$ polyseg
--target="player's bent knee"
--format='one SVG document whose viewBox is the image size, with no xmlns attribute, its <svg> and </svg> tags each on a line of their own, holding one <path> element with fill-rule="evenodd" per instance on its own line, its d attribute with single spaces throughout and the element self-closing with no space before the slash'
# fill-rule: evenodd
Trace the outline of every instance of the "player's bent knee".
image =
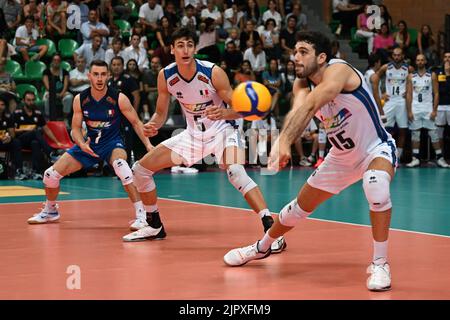
<svg viewBox="0 0 450 320">
<path fill-rule="evenodd" d="M 363 188 L 371 211 L 378 212 L 386 211 L 392 207 L 389 188 L 391 179 L 390 175 L 386 171 L 378 170 L 369 170 L 364 173 L 363 178 Z"/>
<path fill-rule="evenodd" d="M 139 164 L 139 162 L 136 162 L 133 166 L 132 171 L 133 169 L 134 183 L 138 192 L 142 193 L 146 192 L 150 192 L 154 190 L 156 186 L 153 177 L 154 172 L 150 170 L 147 169 Z"/>
<path fill-rule="evenodd" d="M 302 209 L 298 204 L 297 199 L 294 199 L 281 210 L 279 214 L 279 221 L 283 226 L 290 227 L 294 227 L 297 223 L 299 221 L 308 217 L 313 212 L 308 212 Z"/>
<path fill-rule="evenodd" d="M 432 143 L 436 143 L 439 142 L 439 136 L 437 130 L 437 129 L 433 130 L 429 130 L 428 133 L 428 134 L 430 138 Z"/>
<path fill-rule="evenodd" d="M 64 177 L 60 174 L 51 166 L 44 172 L 43 182 L 46 187 L 49 188 L 58 188 L 60 184 L 60 180 Z"/>
<path fill-rule="evenodd" d="M 233 186 L 243 195 L 245 196 L 245 194 L 256 187 L 257 185 L 247 174 L 243 166 L 238 164 L 233 164 L 228 167 L 227 172 L 228 179 Z"/>
<path fill-rule="evenodd" d="M 420 142 L 420 130 L 413 130 L 411 134 L 411 140 L 414 142 Z"/>
<path fill-rule="evenodd" d="M 131 184 L 133 181 L 133 174 L 128 164 L 125 160 L 121 159 L 117 159 L 113 161 L 113 166 L 115 173 L 119 178 L 124 186 L 127 185 Z"/>
</svg>

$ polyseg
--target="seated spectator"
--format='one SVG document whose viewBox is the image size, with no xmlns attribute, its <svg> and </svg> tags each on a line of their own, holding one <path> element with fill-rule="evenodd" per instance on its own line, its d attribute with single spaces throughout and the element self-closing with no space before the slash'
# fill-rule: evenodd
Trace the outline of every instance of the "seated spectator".
<svg viewBox="0 0 450 320">
<path fill-rule="evenodd" d="M 216 27 L 222 27 L 223 21 L 222 17 L 222 13 L 220 12 L 216 6 L 215 0 L 207 0 L 207 7 L 202 10 L 201 11 L 200 18 L 202 22 L 204 22 L 209 18 L 213 20 L 215 28 Z"/>
<path fill-rule="evenodd" d="M 233 74 L 228 66 L 226 61 L 225 60 L 221 60 L 219 64 L 219 67 L 222 68 L 227 75 L 228 79 L 231 85 L 234 77 Z"/>
<path fill-rule="evenodd" d="M 279 116 L 279 110 L 278 101 L 282 92 L 282 85 L 283 85 L 281 73 L 279 71 L 278 64 L 278 60 L 275 58 L 270 58 L 269 63 L 268 70 L 264 71 L 262 75 L 263 83 L 269 90 L 272 97 L 271 111 L 277 119 Z"/>
<path fill-rule="evenodd" d="M 48 49 L 47 45 L 36 45 L 36 42 L 39 36 L 39 32 L 34 26 L 34 20 L 33 16 L 28 16 L 25 20 L 25 24 L 16 29 L 14 44 L 16 45 L 16 51 L 21 54 L 24 61 L 30 60 L 29 53 L 30 52 L 38 53 L 31 58 L 34 60 L 38 60 L 42 58 L 46 54 Z"/>
<path fill-rule="evenodd" d="M 233 41 L 227 43 L 225 53 L 224 51 L 223 57 L 223 61 L 225 61 L 228 67 L 232 73 L 237 72 L 243 60 L 243 56 L 241 51 L 239 50 L 238 49 Z"/>
<path fill-rule="evenodd" d="M 180 23 L 180 19 L 176 9 L 175 5 L 172 1 L 168 1 L 164 9 L 164 16 L 168 17 L 169 23 L 173 28 L 177 28 L 178 27 Z"/>
<path fill-rule="evenodd" d="M 281 48 L 283 57 L 287 60 L 291 60 L 294 54 L 294 52 L 296 41 L 296 34 L 295 27 L 297 23 L 297 18 L 294 16 L 290 16 L 287 20 L 287 24 L 286 28 L 281 30 L 280 37 Z"/>
<path fill-rule="evenodd" d="M 302 31 L 307 30 L 307 18 L 306 14 L 302 13 L 302 7 L 300 3 L 294 3 L 293 6 L 292 12 L 286 15 L 285 22 L 287 26 L 289 17 L 294 16 L 297 18 L 297 23 L 295 29 L 297 31 Z"/>
<path fill-rule="evenodd" d="M 333 0 L 333 16 L 332 14 L 333 19 L 341 21 L 339 25 L 335 32 L 335 34 L 339 36 L 342 33 L 346 35 L 350 33 L 351 28 L 356 26 L 356 19 L 359 13 L 362 8 L 361 5 L 356 5 L 349 3 L 349 0 Z"/>
<path fill-rule="evenodd" d="M 407 24 L 404 20 L 400 20 L 397 25 L 398 31 L 397 31 L 393 34 L 394 42 L 395 40 L 395 45 L 403 49 L 403 53 L 404 51 L 406 53 L 410 45 L 410 36 L 408 30 Z"/>
<path fill-rule="evenodd" d="M 292 93 L 293 85 L 297 75 L 296 74 L 295 65 L 294 61 L 290 60 L 286 62 L 286 69 L 283 75 L 284 75 L 284 82 L 283 80 L 284 88 L 284 95 L 289 102 L 290 106 L 291 107 L 292 107 L 293 101 L 293 95 Z"/>
<path fill-rule="evenodd" d="M 279 58 L 281 54 L 281 49 L 279 43 L 279 34 L 276 30 L 276 23 L 274 19 L 271 18 L 265 21 L 265 28 L 260 35 L 264 50 L 268 59 L 275 58 Z"/>
<path fill-rule="evenodd" d="M 371 30 L 368 25 L 367 22 L 370 16 L 368 10 L 368 5 L 365 5 L 364 10 L 363 12 L 358 15 L 357 20 L 357 30 L 355 36 L 355 37 L 359 38 L 363 38 L 367 39 L 368 48 L 367 50 L 369 56 L 372 53 L 373 49 L 373 43 L 375 35 L 376 35 L 375 30 Z"/>
<path fill-rule="evenodd" d="M 23 15 L 24 17 L 33 16 L 35 23 L 35 27 L 39 28 L 39 27 L 44 25 L 44 23 L 42 20 L 42 14 L 44 9 L 44 5 L 41 3 L 37 3 L 38 0 L 26 0 L 26 4 L 23 8 Z"/>
<path fill-rule="evenodd" d="M 195 13 L 195 7 L 190 4 L 185 7 L 185 15 L 182 17 L 181 22 L 181 26 L 184 27 L 188 27 L 193 30 L 196 30 L 197 20 L 196 22 Z"/>
<path fill-rule="evenodd" d="M 104 60 L 105 58 L 105 50 L 101 47 L 102 41 L 102 37 L 97 34 L 93 36 L 92 41 L 90 44 L 84 44 L 79 47 L 74 53 L 74 61 L 76 61 L 78 56 L 83 56 L 86 60 L 86 65 L 90 65 L 92 61 L 97 60 Z"/>
<path fill-rule="evenodd" d="M 133 34 L 131 38 L 131 43 L 129 47 L 128 47 L 124 50 L 125 56 L 125 64 L 127 64 L 130 59 L 134 59 L 137 63 L 137 65 L 140 71 L 143 72 L 144 70 L 149 68 L 149 62 L 147 54 L 147 51 L 139 46 L 140 42 L 140 36 L 137 34 Z"/>
<path fill-rule="evenodd" d="M 377 6 L 379 6 L 381 19 L 380 23 L 382 24 L 386 22 L 390 30 L 393 27 L 392 18 L 388 11 L 387 7 L 385 5 L 381 4 Z"/>
<path fill-rule="evenodd" d="M 44 94 L 43 99 L 45 106 L 45 114 L 48 118 L 50 115 L 50 98 L 49 91 L 51 90 L 50 86 L 52 78 L 55 85 L 56 101 L 52 102 L 61 101 L 63 108 L 62 108 L 64 120 L 68 120 L 68 116 L 72 109 L 73 95 L 69 91 L 69 72 L 61 67 L 61 63 L 62 59 L 60 54 L 55 54 L 53 57 L 49 68 L 44 71 L 43 77 L 42 81 L 46 91 Z"/>
<path fill-rule="evenodd" d="M 393 49 L 395 44 L 394 39 L 390 33 L 390 31 L 387 23 L 382 23 L 380 33 L 375 36 L 374 41 L 374 45 L 373 52 L 375 52 L 379 54 L 382 58 L 382 62 L 385 63 L 391 55 Z"/>
<path fill-rule="evenodd" d="M 69 81 L 70 85 L 69 89 L 71 93 L 75 96 L 75 95 L 80 93 L 84 90 L 90 87 L 90 81 L 88 77 L 88 73 L 89 71 L 86 64 L 86 60 L 83 56 L 79 56 L 76 61 L 76 68 L 72 69 L 69 74 Z"/>
<path fill-rule="evenodd" d="M 144 26 L 145 33 L 154 32 L 158 29 L 158 21 L 162 18 L 164 14 L 162 6 L 159 3 L 158 5 L 156 0 L 148 0 L 147 3 L 142 4 L 139 10 L 139 22 Z"/>
<path fill-rule="evenodd" d="M 53 134 L 51 130 L 47 127 L 46 122 L 42 114 L 39 110 L 36 110 L 35 102 L 36 98 L 33 92 L 28 91 L 24 93 L 23 103 L 24 102 L 22 109 L 16 109 L 14 115 L 15 130 L 16 136 L 20 143 L 21 148 L 31 149 L 32 155 L 32 170 L 30 178 L 34 180 L 42 180 L 42 156 L 43 152 L 49 159 L 52 150 L 44 139 L 41 130 L 56 144 L 60 146 L 61 144 Z"/>
<path fill-rule="evenodd" d="M 20 25 L 22 14 L 21 16 L 22 8 L 21 6 L 17 1 L 13 0 L 0 0 L 0 9 L 3 10 L 3 16 L 9 30 L 14 31 Z"/>
<path fill-rule="evenodd" d="M 162 66 L 166 66 L 170 64 L 170 63 L 174 61 L 174 57 L 171 53 L 171 44 L 172 42 L 171 37 L 174 30 L 172 25 L 170 25 L 169 17 L 163 16 L 160 21 L 160 28 L 156 33 L 156 37 L 159 44 L 159 47 L 154 50 L 153 56 L 157 56 L 160 58 Z"/>
<path fill-rule="evenodd" d="M 129 4 L 129 0 L 115 0 L 117 1 L 113 1 L 112 6 L 114 13 L 116 13 L 118 17 L 118 19 L 125 20 L 129 20 L 130 16 L 131 16 L 132 10 Z"/>
<path fill-rule="evenodd" d="M 228 37 L 225 41 L 225 45 L 232 41 L 235 45 L 238 50 L 240 47 L 240 42 L 239 33 L 238 29 L 234 28 L 231 28 L 228 33 L 229 36 Z"/>
<path fill-rule="evenodd" d="M 147 37 L 144 33 L 144 29 L 142 24 L 138 22 L 135 22 L 134 26 L 133 24 L 132 32 L 130 36 L 129 43 L 131 43 L 131 38 L 133 34 L 138 34 L 140 37 L 140 41 L 139 46 L 147 51 L 149 51 L 150 46 L 149 45 Z"/>
<path fill-rule="evenodd" d="M 244 25 L 243 21 L 244 13 L 242 10 L 242 6 L 240 2 L 239 3 L 239 7 L 237 2 L 233 2 L 230 8 L 229 8 L 224 11 L 224 18 L 223 29 L 228 33 L 233 29 L 241 29 Z"/>
<path fill-rule="evenodd" d="M 282 22 L 282 18 L 280 14 L 277 10 L 277 4 L 275 0 L 269 0 L 268 3 L 268 10 L 264 12 L 262 18 L 262 22 L 265 24 L 268 19 L 274 19 L 276 23 L 276 27 L 275 30 L 279 32 L 281 29 Z"/>
<path fill-rule="evenodd" d="M 244 53 L 243 59 L 246 60 L 250 61 L 250 63 L 252 67 L 253 72 L 254 72 L 256 77 L 256 81 L 257 81 L 261 82 L 262 80 L 261 76 L 266 67 L 266 55 L 264 51 L 263 50 L 262 45 L 260 41 L 256 41 L 252 47 L 247 49 Z"/>
<path fill-rule="evenodd" d="M 102 37 L 102 45 L 103 49 L 107 49 L 107 38 L 110 33 L 109 29 L 104 23 L 99 21 L 97 10 L 90 10 L 89 12 L 88 21 L 82 24 L 80 30 L 83 37 L 83 45 L 92 43 L 93 38 L 96 34 Z"/>
<path fill-rule="evenodd" d="M 199 25 L 200 33 L 198 44 L 196 48 L 198 54 L 204 54 L 208 55 L 208 60 L 214 63 L 218 63 L 221 59 L 221 55 L 219 50 L 216 44 L 218 40 L 218 36 L 217 31 L 215 27 L 213 19 L 209 18 L 204 21 Z"/>
<path fill-rule="evenodd" d="M 137 82 L 139 86 L 139 90 L 142 91 L 143 89 L 143 84 L 142 80 L 143 74 L 138 67 L 138 62 L 134 59 L 129 59 L 126 63 L 126 68 L 125 73 L 129 75 Z"/>
<path fill-rule="evenodd" d="M 47 37 L 54 39 L 56 35 L 62 36 L 66 33 L 67 25 L 67 16 L 66 18 L 67 3 L 66 1 L 56 0 L 50 0 L 47 4 L 45 9 L 46 15 L 46 31 Z"/>
<path fill-rule="evenodd" d="M 425 55 L 429 65 L 433 66 L 438 64 L 438 60 L 435 47 L 436 46 L 436 42 L 433 35 L 430 25 L 423 25 L 418 35 L 417 41 L 418 49 L 418 53 Z"/>
<path fill-rule="evenodd" d="M 0 61 L 0 97 L 6 104 L 8 108 L 7 112 L 12 115 L 17 106 L 16 100 L 18 97 L 16 93 L 16 85 L 13 79 L 9 73 L 5 69 L 6 64 L 5 61 Z"/>
<path fill-rule="evenodd" d="M 254 21 L 258 26 L 263 18 L 260 15 L 260 11 L 258 3 L 256 0 L 247 0 L 247 2 L 244 11 L 244 22 L 246 23 L 251 20 Z"/>
<path fill-rule="evenodd" d="M 123 48 L 123 42 L 121 38 L 117 37 L 113 39 L 112 43 L 112 47 L 105 51 L 105 61 L 109 66 L 112 59 L 113 58 L 117 56 L 121 56 L 124 60 L 126 58 L 126 54 Z"/>
<path fill-rule="evenodd" d="M 146 103 L 143 104 L 143 113 L 142 118 L 147 122 L 150 118 L 150 112 L 154 113 L 156 109 L 156 103 L 158 95 L 157 82 L 158 75 L 161 68 L 160 58 L 155 56 L 151 59 L 149 71 L 145 73 L 142 80 L 144 92 L 146 96 Z"/>
<path fill-rule="evenodd" d="M 254 45 L 255 41 L 259 41 L 260 39 L 259 33 L 255 30 L 255 22 L 252 20 L 248 20 L 246 23 L 246 29 L 241 32 L 240 39 L 240 50 L 243 52 Z"/>
<path fill-rule="evenodd" d="M 345 60 L 346 58 L 345 54 L 344 53 L 340 51 L 340 44 L 338 40 L 333 40 L 331 43 L 332 54 L 332 58 Z"/>
<path fill-rule="evenodd" d="M 236 86 L 243 82 L 250 81 L 255 81 L 256 79 L 255 75 L 252 69 L 250 61 L 246 60 L 244 60 L 241 64 L 240 69 L 235 73 L 234 78 L 234 86 Z"/>
<path fill-rule="evenodd" d="M 6 101 L 0 97 L 0 151 L 6 151 L 10 153 L 12 157 L 13 163 L 15 170 L 15 180 L 23 180 L 27 177 L 23 172 L 23 162 L 21 150 L 21 146 L 19 140 L 15 139 L 14 121 L 12 115 L 6 109 Z"/>
</svg>

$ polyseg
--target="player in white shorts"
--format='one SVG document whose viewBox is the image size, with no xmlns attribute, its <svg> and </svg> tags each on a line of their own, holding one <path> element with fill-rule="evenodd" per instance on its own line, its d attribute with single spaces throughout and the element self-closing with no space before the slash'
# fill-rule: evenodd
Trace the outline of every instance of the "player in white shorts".
<svg viewBox="0 0 450 320">
<path fill-rule="evenodd" d="M 258 164 L 258 156 L 262 165 L 267 165 L 267 160 L 268 156 L 267 151 L 267 143 L 272 137 L 272 133 L 277 132 L 276 120 L 273 116 L 269 115 L 265 119 L 257 120 L 251 122 L 251 130 L 249 130 L 249 163 L 252 167 Z"/>
<path fill-rule="evenodd" d="M 411 135 L 413 154 L 412 161 L 405 166 L 410 167 L 416 167 L 420 165 L 419 155 L 420 139 L 420 132 L 422 128 L 427 129 L 434 149 L 436 154 L 437 164 L 441 167 L 447 168 L 448 165 L 443 158 L 436 126 L 435 121 L 439 99 L 439 94 L 437 77 L 434 72 L 427 71 L 426 66 L 426 57 L 422 54 L 418 54 L 416 60 L 417 70 L 408 76 L 407 81 L 407 94 L 406 98 L 409 122 L 410 120 L 409 128 L 411 131 Z"/>
<path fill-rule="evenodd" d="M 367 289 L 375 291 L 389 290 L 391 286 L 390 268 L 387 259 L 387 249 L 391 212 L 390 183 L 395 173 L 396 159 L 396 151 L 395 142 L 383 127 L 375 101 L 363 79 L 363 75 L 343 60 L 337 59 L 330 60 L 331 54 L 330 39 L 318 32 L 299 32 L 296 39 L 295 56 L 297 75 L 293 88 L 295 98 L 292 110 L 288 113 L 279 137 L 272 148 L 269 160 L 269 167 L 275 171 L 287 165 L 291 155 L 291 144 L 303 131 L 314 115 L 323 123 L 332 147 L 325 160 L 309 178 L 295 199 L 284 207 L 273 225 L 262 239 L 250 246 L 231 250 L 224 257 L 225 264 L 232 266 L 239 266 L 256 259 L 262 259 L 270 255 L 270 247 L 273 240 L 289 231 L 301 220 L 307 217 L 322 203 L 357 181 L 363 179 L 363 188 L 370 207 L 374 251 L 372 262 L 367 270 L 370 275 L 367 281 Z"/>
<path fill-rule="evenodd" d="M 443 65 L 437 72 L 438 81 L 439 87 L 439 102 L 436 120 L 437 129 L 438 135 L 440 140 L 441 148 L 444 148 L 443 137 L 445 125 L 450 125 L 450 50 L 447 50 L 444 54 Z"/>
<path fill-rule="evenodd" d="M 232 90 L 226 73 L 219 67 L 210 62 L 194 59 L 197 40 L 197 35 L 188 28 L 180 28 L 172 34 L 171 52 L 175 57 L 175 62 L 160 71 L 158 77 L 158 96 L 156 110 L 151 119 L 144 127 L 145 134 L 150 137 L 155 136 L 166 120 L 169 100 L 171 94 L 177 98 L 183 110 L 187 124 L 187 129 L 160 144 L 154 149 L 148 153 L 133 166 L 134 175 L 137 189 L 141 195 L 147 214 L 147 226 L 123 237 L 124 241 L 138 241 L 165 238 L 166 234 L 160 219 L 157 204 L 156 188 L 153 177 L 154 173 L 162 169 L 183 163 L 188 167 L 211 154 L 215 155 L 221 168 L 226 170 L 229 181 L 244 197 L 255 212 L 261 217 L 265 232 L 273 223 L 273 219 L 262 194 L 258 186 L 247 174 L 242 164 L 245 160 L 245 154 L 244 143 L 241 138 L 238 130 L 233 127 L 233 120 L 241 117 L 226 105 L 231 101 Z M 281 252 L 285 247 L 284 237 L 274 241 L 273 249 L 277 252 Z"/>
<path fill-rule="evenodd" d="M 386 91 L 384 97 L 385 102 L 383 106 L 379 92 L 376 90 L 372 92 L 381 114 L 384 113 L 386 120 L 384 125 L 390 132 L 394 127 L 396 123 L 399 130 L 397 145 L 398 145 L 398 157 L 401 158 L 403 151 L 406 136 L 408 127 L 408 121 L 405 96 L 406 96 L 406 80 L 409 73 L 413 71 L 413 68 L 404 63 L 404 54 L 402 48 L 395 48 L 392 54 L 393 62 L 383 65 L 373 77 L 373 87 L 378 89 L 380 79 L 385 75 L 385 85 Z"/>
</svg>

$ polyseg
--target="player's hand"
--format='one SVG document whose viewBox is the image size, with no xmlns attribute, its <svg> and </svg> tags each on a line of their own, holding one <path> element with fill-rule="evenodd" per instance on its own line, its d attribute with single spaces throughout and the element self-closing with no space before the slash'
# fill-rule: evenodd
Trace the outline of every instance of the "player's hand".
<svg viewBox="0 0 450 320">
<path fill-rule="evenodd" d="M 433 121 L 434 121 L 437 115 L 437 111 L 432 111 L 430 114 L 430 120 Z"/>
<path fill-rule="evenodd" d="M 94 157 L 99 157 L 90 147 L 90 139 L 89 136 L 85 143 L 80 144 L 80 148 L 82 151 L 87 153 Z"/>
<path fill-rule="evenodd" d="M 414 121 L 414 116 L 412 112 L 408 112 L 408 119 L 410 122 Z"/>
<path fill-rule="evenodd" d="M 385 102 L 389 101 L 390 96 L 386 93 L 385 92 L 382 96 L 382 100 L 386 101 Z"/>
<path fill-rule="evenodd" d="M 275 142 L 271 149 L 269 157 L 268 165 L 268 169 L 274 171 L 278 171 L 287 165 L 291 157 L 291 148 L 290 144 L 280 137 Z"/>
<path fill-rule="evenodd" d="M 227 109 L 219 107 L 214 105 L 215 106 L 209 107 L 207 108 L 205 112 L 206 115 L 209 120 L 224 120 L 227 113 Z"/>
<path fill-rule="evenodd" d="M 152 137 L 157 135 L 158 133 L 158 129 L 155 123 L 151 121 L 144 124 L 143 129 L 144 135 L 147 137 Z"/>
</svg>

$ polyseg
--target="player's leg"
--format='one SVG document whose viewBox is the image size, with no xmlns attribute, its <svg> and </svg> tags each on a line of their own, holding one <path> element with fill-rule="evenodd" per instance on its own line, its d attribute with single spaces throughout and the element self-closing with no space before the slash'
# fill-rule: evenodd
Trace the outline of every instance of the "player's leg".
<svg viewBox="0 0 450 320">
<path fill-rule="evenodd" d="M 435 150 L 436 156 L 436 161 L 437 165 L 443 168 L 447 168 L 450 166 L 449 165 L 446 161 L 443 156 L 442 149 L 442 142 L 441 142 L 443 135 L 444 127 L 440 126 L 437 124 L 441 124 L 436 117 L 435 122 L 434 122 L 430 120 L 426 120 L 427 123 L 428 133 L 432 143 L 433 149 Z M 438 114 L 439 116 L 439 112 L 438 110 Z M 441 120 L 443 119 L 438 119 Z"/>
<path fill-rule="evenodd" d="M 399 129 L 398 138 L 396 142 L 397 146 L 397 154 L 399 161 L 403 155 L 403 151 L 406 139 L 408 128 L 408 117 L 406 107 L 406 102 L 402 101 L 397 103 L 396 107 L 396 111 L 395 120 L 397 123 Z"/>
<path fill-rule="evenodd" d="M 80 162 L 67 152 L 66 152 L 50 167 L 44 172 L 43 182 L 45 186 L 46 201 L 41 212 L 28 219 L 28 224 L 39 224 L 58 221 L 60 217 L 56 200 L 60 190 L 60 181 L 63 177 L 68 175 L 81 169 L 83 166 Z"/>
<path fill-rule="evenodd" d="M 110 158 L 109 163 L 114 170 L 116 176 L 120 179 L 124 189 L 127 193 L 130 200 L 135 208 L 136 218 L 132 225 L 131 224 L 130 229 L 134 231 L 142 228 L 148 226 L 146 219 L 146 215 L 144 207 L 142 202 L 140 199 L 139 194 L 133 182 L 133 175 L 132 171 L 127 162 L 127 150 L 120 148 L 116 148 L 112 150 Z"/>
<path fill-rule="evenodd" d="M 411 134 L 412 150 L 413 155 L 412 158 L 411 162 L 405 165 L 408 167 L 416 167 L 420 165 L 419 155 L 420 147 L 420 133 L 422 126 L 421 124 L 422 120 L 415 117 L 418 117 L 418 115 L 414 115 L 415 119 L 410 125 Z"/>
<path fill-rule="evenodd" d="M 391 280 L 389 264 L 387 262 L 388 240 L 391 217 L 392 207 L 389 188 L 395 173 L 393 163 L 385 158 L 379 157 L 372 160 L 363 176 L 363 187 L 370 209 L 370 217 L 372 226 L 373 244 L 373 258 L 372 263 L 368 269 L 369 277 L 367 281 L 368 290 L 379 291 L 389 290 L 391 286 Z"/>
</svg>

